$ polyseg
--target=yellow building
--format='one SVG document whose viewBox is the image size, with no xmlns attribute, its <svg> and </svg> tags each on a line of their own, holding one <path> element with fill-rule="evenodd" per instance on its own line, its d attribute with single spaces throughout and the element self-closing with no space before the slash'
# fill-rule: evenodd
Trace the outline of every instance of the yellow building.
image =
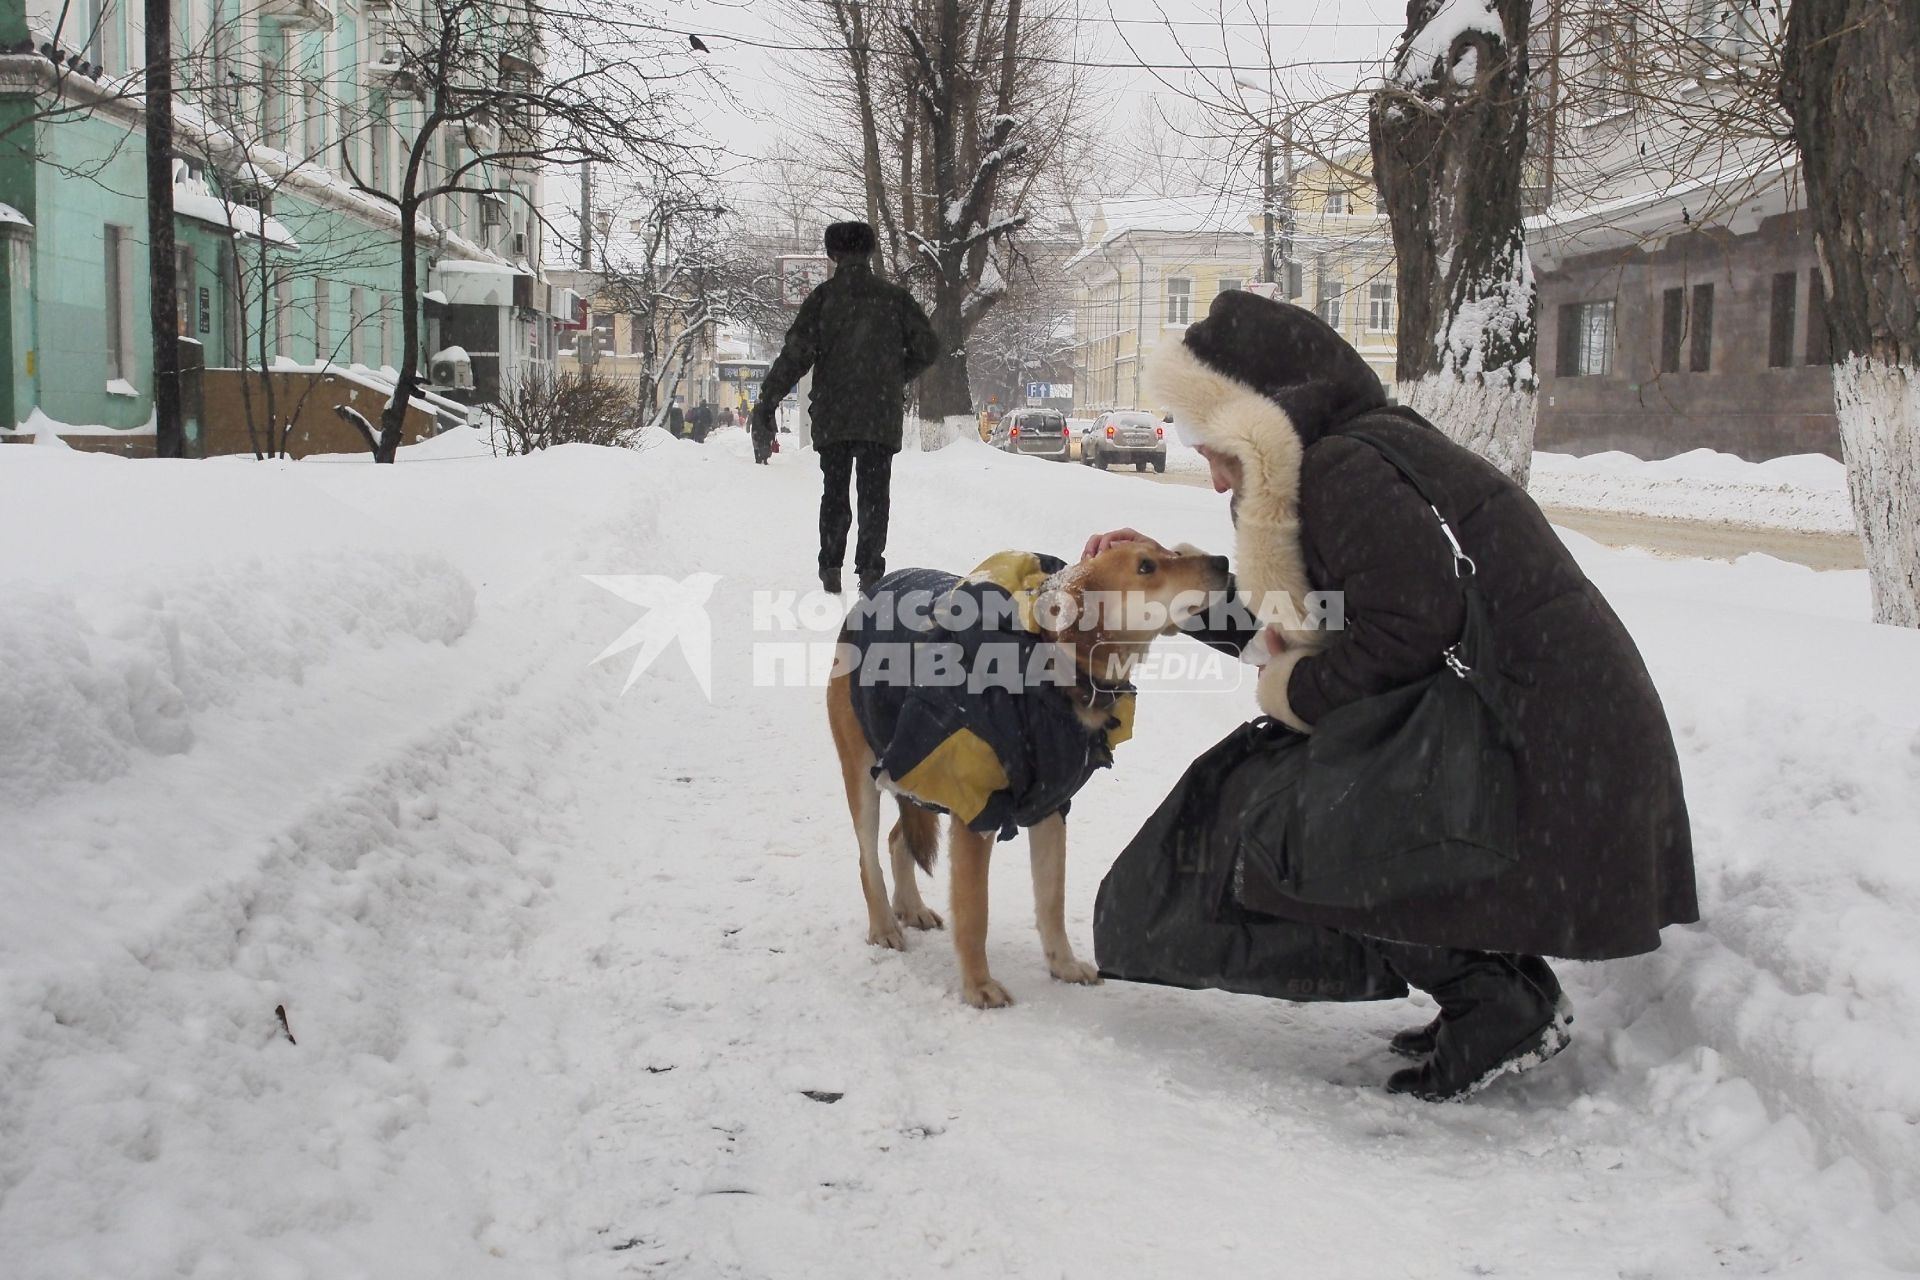
<svg viewBox="0 0 1920 1280">
<path fill-rule="evenodd" d="M 1394 391 L 1398 311 L 1396 268 L 1389 225 L 1370 177 L 1371 159 L 1363 153 L 1347 159 L 1339 168 L 1319 162 L 1296 171 L 1293 184 L 1291 264 L 1287 288 L 1294 302 L 1312 308 L 1362 354 L 1392 396 Z"/>
<path fill-rule="evenodd" d="M 1142 404 L 1141 366 L 1160 341 L 1177 340 L 1188 324 L 1203 317 L 1217 293 L 1238 287 L 1257 277 L 1261 247 L 1256 214 L 1207 200 L 1107 198 L 1095 210 L 1084 248 L 1065 264 L 1075 292 L 1074 414 L 1087 415 L 1119 408 L 1152 408 Z"/>
<path fill-rule="evenodd" d="M 1107 198 L 1096 207 L 1084 248 L 1066 263 L 1074 287 L 1076 328 L 1074 414 L 1088 415 L 1118 408 L 1156 408 L 1142 403 L 1141 366 L 1161 341 L 1178 340 L 1188 324 L 1204 316 L 1216 295 L 1259 279 L 1264 227 L 1257 210 L 1215 199 Z M 1398 314 L 1391 235 L 1368 174 L 1370 160 L 1360 155 L 1338 169 L 1320 162 L 1294 174 L 1290 245 L 1283 225 L 1277 229 L 1276 257 L 1284 263 L 1285 290 L 1294 302 L 1314 309 L 1359 351 L 1393 394 Z"/>
</svg>

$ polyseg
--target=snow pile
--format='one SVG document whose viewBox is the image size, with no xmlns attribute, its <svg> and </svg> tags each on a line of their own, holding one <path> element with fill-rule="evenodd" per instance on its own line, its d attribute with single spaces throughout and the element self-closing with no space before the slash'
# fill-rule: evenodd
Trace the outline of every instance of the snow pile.
<svg viewBox="0 0 1920 1280">
<path fill-rule="evenodd" d="M 102 783 L 127 771 L 138 754 L 178 754 L 193 748 L 195 719 L 214 708 L 277 697 L 269 684 L 302 684 L 310 668 L 350 648 L 363 653 L 406 640 L 443 645 L 455 643 L 472 620 L 472 587 L 446 560 L 416 553 L 367 551 L 287 556 L 183 575 L 162 585 L 127 584 L 106 597 L 78 598 L 67 592 L 27 590 L 13 595 L 0 619 L 0 715 L 9 730 L 0 741 L 0 804 L 32 802 L 66 787 Z"/>
<path fill-rule="evenodd" d="M 1387 1097 L 1385 1037 L 1430 1006 L 1306 1006 L 1142 987 L 1069 988 L 1046 979 L 1020 850 L 996 858 L 991 961 L 1020 1004 L 989 1015 L 962 1006 L 947 938 L 915 934 L 905 955 L 866 947 L 854 852 L 816 689 L 755 684 L 755 592 L 796 593 L 812 580 L 817 459 L 794 449 L 754 467 L 746 434 L 494 460 L 469 430 L 402 452 L 403 463 L 136 463 L 65 451 L 0 448 L 0 503 L 36 536 L 35 554 L 0 562 L 0 613 L 20 678 L 105 745 L 104 783 L 35 784 L 46 748 L 4 755 L 0 822 L 0 1252 L 8 1277 L 830 1275 L 934 1268 L 958 1276 L 1232 1274 L 1279 1255 L 1310 1275 L 1887 1275 L 1920 1268 L 1919 983 L 1920 635 L 1867 624 L 1866 578 L 1748 557 L 1732 564 L 1651 559 L 1565 535 L 1641 641 L 1676 726 L 1696 827 L 1705 918 L 1647 958 L 1562 969 L 1578 1010 L 1573 1047 L 1551 1066 L 1456 1108 Z M 1008 545 L 1071 555 L 1090 530 L 1123 525 L 1225 551 L 1233 542 L 1226 500 L 1198 486 L 1150 484 L 963 445 L 897 460 L 891 562 L 964 567 Z M 1186 762 L 1249 712 L 1244 670 L 1226 663 L 1143 695 L 1135 737 L 1074 804 L 1068 924 L 1084 947 L 1098 877 Z M 711 702 L 682 651 L 662 652 L 624 695 L 632 653 L 594 663 L 637 611 L 585 575 L 687 575 L 714 573 Z"/>
<path fill-rule="evenodd" d="M 1844 535 L 1855 533 L 1844 464 L 1823 455 L 1795 455 L 1753 464 L 1729 454 L 1700 449 L 1659 461 L 1648 461 L 1617 451 L 1584 456 L 1537 452 L 1528 491 L 1542 506 L 1557 509 L 1595 511 L 1755 528 Z"/>
</svg>

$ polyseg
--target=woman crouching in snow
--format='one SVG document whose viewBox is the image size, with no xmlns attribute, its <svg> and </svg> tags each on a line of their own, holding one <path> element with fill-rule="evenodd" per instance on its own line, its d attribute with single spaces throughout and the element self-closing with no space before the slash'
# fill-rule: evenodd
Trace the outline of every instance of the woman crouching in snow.
<svg viewBox="0 0 1920 1280">
<path fill-rule="evenodd" d="M 1462 882 L 1421 884 L 1417 875 L 1343 903 L 1287 899 L 1282 888 L 1241 906 L 1357 937 L 1409 985 L 1427 991 L 1440 1006 L 1432 1024 L 1394 1036 L 1393 1049 L 1420 1062 L 1391 1076 L 1387 1088 L 1431 1100 L 1461 1099 L 1501 1074 L 1544 1062 L 1567 1043 L 1565 998 L 1545 956 L 1597 961 L 1655 950 L 1662 926 L 1698 920 L 1690 834 L 1676 752 L 1662 705 L 1631 637 L 1522 488 L 1408 410 L 1389 407 L 1379 381 L 1357 353 L 1311 311 L 1234 290 L 1157 356 L 1148 376 L 1152 396 L 1209 462 L 1216 491 L 1233 494 L 1239 599 L 1301 619 L 1309 592 L 1343 593 L 1341 630 L 1267 629 L 1276 651 L 1257 680 L 1260 710 L 1302 735 L 1336 711 L 1441 674 L 1463 639 L 1470 576 L 1507 703 L 1503 805 L 1514 857 L 1498 871 Z M 1260 629 L 1244 622 L 1200 637 L 1233 653 L 1246 649 Z M 1091 538 L 1088 557 L 1119 541 L 1152 539 L 1124 529 Z M 1369 805 L 1364 772 L 1344 804 Z M 1308 850 L 1326 857 L 1367 858 L 1368 849 Z M 1239 819 L 1223 811 L 1201 817 L 1221 826 Z"/>
</svg>

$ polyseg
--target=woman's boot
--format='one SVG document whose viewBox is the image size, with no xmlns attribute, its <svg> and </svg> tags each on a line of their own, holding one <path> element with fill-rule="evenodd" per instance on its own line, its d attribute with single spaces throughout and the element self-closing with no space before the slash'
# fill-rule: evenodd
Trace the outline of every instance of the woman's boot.
<svg viewBox="0 0 1920 1280">
<path fill-rule="evenodd" d="M 1524 1071 L 1553 1057 L 1568 1044 L 1568 1033 L 1560 1021 L 1555 1003 L 1511 958 L 1494 953 L 1432 947 L 1368 939 L 1410 985 L 1426 991 L 1438 1001 L 1441 1010 L 1432 1053 L 1423 1064 L 1397 1072 L 1386 1082 L 1389 1092 L 1410 1094 L 1428 1101 L 1454 1101 L 1469 1097 L 1503 1074 Z"/>
<path fill-rule="evenodd" d="M 1546 960 L 1538 956 L 1512 955 L 1511 959 L 1520 972 L 1531 981 L 1555 1004 L 1557 1017 L 1563 1029 L 1568 1028 L 1574 1019 L 1572 1004 Z M 1400 1056 L 1416 1060 L 1427 1058 L 1432 1054 L 1442 1018 L 1438 1016 L 1423 1027 L 1410 1028 L 1394 1034 L 1389 1041 L 1389 1050 Z"/>
</svg>

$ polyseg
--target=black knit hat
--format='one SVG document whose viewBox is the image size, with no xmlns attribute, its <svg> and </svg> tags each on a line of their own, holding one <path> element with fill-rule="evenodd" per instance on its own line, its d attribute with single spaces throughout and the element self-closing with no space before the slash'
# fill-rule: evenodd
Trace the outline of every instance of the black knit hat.
<svg viewBox="0 0 1920 1280">
<path fill-rule="evenodd" d="M 1185 330 L 1184 345 L 1202 363 L 1266 396 L 1284 409 L 1304 441 L 1310 444 L 1329 428 L 1388 403 L 1381 382 L 1359 353 L 1313 311 L 1243 290 L 1231 290 L 1217 295 L 1204 319 Z"/>
<path fill-rule="evenodd" d="M 827 254 L 833 257 L 860 257 L 870 255 L 876 246 L 876 238 L 872 225 L 859 221 L 831 223 L 825 230 L 824 245 Z"/>
</svg>

